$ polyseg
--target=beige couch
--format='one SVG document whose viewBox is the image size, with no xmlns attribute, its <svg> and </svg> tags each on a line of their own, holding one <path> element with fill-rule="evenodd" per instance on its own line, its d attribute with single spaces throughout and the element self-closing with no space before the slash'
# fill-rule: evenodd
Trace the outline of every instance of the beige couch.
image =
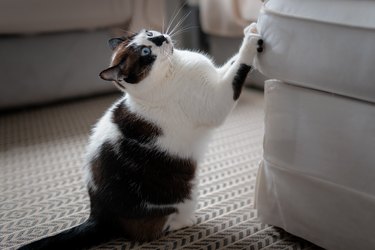
<svg viewBox="0 0 375 250">
<path fill-rule="evenodd" d="M 132 30 L 137 30 L 141 27 L 148 27 L 161 30 L 162 19 L 166 14 L 166 1 L 162 0 L 153 1 L 149 0 L 134 1 L 130 0 L 110 0 L 106 1 L 96 0 L 5 0 L 0 2 L 0 109 L 5 109 L 28 106 L 43 103 L 113 91 L 112 85 L 99 80 L 98 73 L 107 66 L 111 52 L 107 45 L 107 40 L 116 33 L 122 33 L 121 29 Z"/>
</svg>

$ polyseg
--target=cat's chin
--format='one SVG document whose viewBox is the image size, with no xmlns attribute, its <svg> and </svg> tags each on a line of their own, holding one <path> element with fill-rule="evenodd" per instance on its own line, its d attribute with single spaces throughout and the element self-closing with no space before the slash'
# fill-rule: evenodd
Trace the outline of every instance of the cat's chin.
<svg viewBox="0 0 375 250">
<path fill-rule="evenodd" d="M 174 49 L 174 47 L 172 46 L 166 46 L 162 48 L 161 49 L 160 53 L 163 55 L 163 60 L 164 60 L 173 55 Z"/>
<path fill-rule="evenodd" d="M 113 82 L 117 88 L 118 88 L 122 91 L 125 91 L 126 90 L 125 86 L 120 83 L 116 81 L 113 81 Z"/>
</svg>

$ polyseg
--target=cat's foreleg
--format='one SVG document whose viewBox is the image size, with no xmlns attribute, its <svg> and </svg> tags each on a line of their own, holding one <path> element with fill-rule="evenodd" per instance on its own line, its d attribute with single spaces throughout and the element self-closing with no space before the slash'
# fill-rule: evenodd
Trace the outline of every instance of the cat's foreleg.
<svg viewBox="0 0 375 250">
<path fill-rule="evenodd" d="M 223 67 L 219 69 L 221 76 L 222 85 L 227 85 L 231 84 L 233 91 L 233 100 L 235 101 L 239 98 L 243 85 L 248 74 L 252 67 L 253 61 L 257 53 L 262 51 L 263 40 L 261 40 L 257 30 L 257 23 L 253 23 L 244 29 L 244 38 L 238 54 L 229 60 Z"/>
<path fill-rule="evenodd" d="M 194 214 L 195 209 L 196 205 L 196 201 L 194 200 L 188 200 L 190 201 L 186 201 L 182 204 L 178 205 L 178 213 L 175 213 L 171 215 L 166 225 L 166 231 L 173 231 L 178 230 L 182 228 L 189 227 L 193 226 L 196 222 L 196 218 Z"/>
<path fill-rule="evenodd" d="M 228 60 L 226 61 L 224 65 L 221 66 L 218 70 L 219 74 L 222 76 L 226 75 L 225 74 L 233 64 L 237 61 L 238 57 L 238 53 L 237 53 Z"/>
<path fill-rule="evenodd" d="M 254 58 L 258 52 L 261 52 L 263 43 L 257 31 L 256 23 L 253 23 L 244 29 L 244 38 L 238 54 L 231 58 L 228 62 L 218 69 L 219 79 L 219 83 L 216 87 L 215 92 L 215 109 L 210 112 L 215 115 L 215 120 L 217 124 L 222 123 L 234 106 L 239 97 L 246 78 L 252 66 Z"/>
<path fill-rule="evenodd" d="M 167 231 L 174 231 L 183 228 L 192 226 L 197 222 L 196 218 L 194 214 L 197 203 L 197 196 L 198 196 L 196 183 L 193 189 L 192 188 L 191 198 L 184 201 L 184 202 L 177 205 L 177 213 L 171 214 L 169 217 L 164 230 Z"/>
</svg>

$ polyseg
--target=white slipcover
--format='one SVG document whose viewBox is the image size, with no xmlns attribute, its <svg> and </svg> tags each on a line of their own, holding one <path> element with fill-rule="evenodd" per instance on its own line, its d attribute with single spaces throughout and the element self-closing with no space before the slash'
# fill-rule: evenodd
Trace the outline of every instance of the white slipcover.
<svg viewBox="0 0 375 250">
<path fill-rule="evenodd" d="M 375 105 L 373 104 L 309 89 L 286 84 L 276 80 L 268 80 L 265 86 L 265 121 L 264 160 L 260 167 L 258 175 L 256 196 L 258 212 L 263 222 L 278 226 L 290 232 L 328 249 L 358 249 L 365 250 L 375 249 L 374 225 L 375 219 Z"/>
<path fill-rule="evenodd" d="M 375 1 L 339 0 L 269 0 L 265 4 L 260 14 L 258 22 L 261 33 L 267 43 L 266 50 L 257 63 L 257 68 L 268 77 L 303 86 L 336 93 L 360 99 L 375 102 Z"/>
<path fill-rule="evenodd" d="M 264 159 L 259 169 L 256 200 L 259 216 L 263 222 L 281 227 L 294 234 L 325 248 L 334 250 L 375 249 L 375 161 L 375 1 L 337 0 L 267 0 L 261 11 L 258 22 L 258 27 L 265 42 L 265 51 L 256 58 L 256 67 L 268 77 L 275 78 L 283 81 L 271 80 L 266 83 Z"/>
</svg>

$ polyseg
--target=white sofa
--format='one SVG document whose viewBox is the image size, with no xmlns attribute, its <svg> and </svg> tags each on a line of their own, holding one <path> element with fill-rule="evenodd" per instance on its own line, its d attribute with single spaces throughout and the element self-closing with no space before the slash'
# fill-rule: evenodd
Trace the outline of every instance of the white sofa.
<svg viewBox="0 0 375 250">
<path fill-rule="evenodd" d="M 335 0 L 270 0 L 265 2 L 258 21 L 259 28 L 265 41 L 265 50 L 257 59 L 257 68 L 268 77 L 279 79 L 267 81 L 265 89 L 265 122 L 264 159 L 259 170 L 257 183 L 256 204 L 260 218 L 263 222 L 278 226 L 292 233 L 327 249 L 358 249 L 365 250 L 375 249 L 375 69 L 375 1 Z"/>
</svg>

